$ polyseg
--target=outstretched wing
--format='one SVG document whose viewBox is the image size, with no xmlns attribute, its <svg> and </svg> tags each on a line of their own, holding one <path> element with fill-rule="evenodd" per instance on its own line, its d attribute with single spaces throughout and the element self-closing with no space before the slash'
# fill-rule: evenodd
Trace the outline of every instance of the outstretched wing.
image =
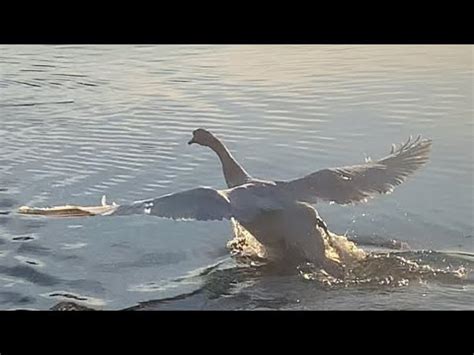
<svg viewBox="0 0 474 355">
<path fill-rule="evenodd" d="M 431 144 L 431 140 L 423 139 L 419 136 L 414 142 L 410 139 L 399 147 L 393 145 L 389 156 L 374 162 L 368 162 L 364 164 L 358 165 L 321 170 L 301 178 L 288 182 L 285 187 L 299 200 L 314 203 L 319 199 L 344 204 L 363 201 L 379 193 L 389 193 L 398 185 L 405 181 L 407 177 L 413 173 L 428 161 Z"/>
<path fill-rule="evenodd" d="M 211 188 L 202 187 L 167 195 L 153 199 L 135 202 L 129 205 L 120 205 L 110 215 L 146 214 L 173 219 L 217 220 L 230 219 L 232 216 L 230 203 L 226 196 L 221 192 Z"/>
</svg>

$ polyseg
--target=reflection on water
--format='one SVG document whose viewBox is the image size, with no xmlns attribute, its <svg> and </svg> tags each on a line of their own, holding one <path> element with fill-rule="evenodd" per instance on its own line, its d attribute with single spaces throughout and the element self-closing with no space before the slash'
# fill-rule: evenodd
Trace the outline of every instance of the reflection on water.
<svg viewBox="0 0 474 355">
<path fill-rule="evenodd" d="M 151 299 L 182 299 L 159 307 L 236 309 L 289 308 L 307 309 L 472 308 L 474 292 L 470 283 L 446 282 L 423 277 L 423 282 L 409 282 L 408 287 L 353 285 L 349 287 L 320 287 L 295 272 L 288 275 L 238 267 L 231 258 L 226 269 L 216 268 L 207 277 L 234 287 L 211 300 L 202 290 L 192 297 L 183 296 L 201 289 L 202 283 L 189 282 L 191 276 L 226 256 L 224 249 L 232 233 L 229 223 L 176 222 L 138 216 L 124 218 L 59 220 L 19 217 L 7 211 L 22 205 L 42 206 L 69 203 L 94 206 L 104 193 L 118 204 L 202 185 L 220 188 L 225 186 L 218 161 L 210 151 L 186 145 L 194 128 L 205 127 L 218 134 L 253 176 L 281 180 L 290 179 L 327 167 L 363 162 L 364 157 L 378 158 L 389 152 L 390 146 L 419 133 L 434 140 L 430 163 L 392 194 L 357 206 L 318 205 L 318 210 L 332 231 L 360 240 L 369 237 L 406 242 L 413 250 L 437 250 L 431 253 L 411 251 L 375 259 L 387 268 L 397 270 L 404 263 L 395 256 L 440 270 L 472 267 L 474 210 L 473 181 L 473 46 L 0 46 L 0 286 L 0 307 L 48 309 L 60 300 L 81 301 L 108 309 L 123 309 Z M 365 270 L 370 279 L 373 271 Z"/>
</svg>

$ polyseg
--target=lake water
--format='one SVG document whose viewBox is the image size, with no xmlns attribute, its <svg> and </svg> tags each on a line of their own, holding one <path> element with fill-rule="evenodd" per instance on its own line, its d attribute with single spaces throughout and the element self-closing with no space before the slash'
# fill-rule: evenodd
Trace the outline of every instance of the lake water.
<svg viewBox="0 0 474 355">
<path fill-rule="evenodd" d="M 268 46 L 0 46 L 0 210 L 7 211 L 23 205 L 46 206 L 67 204 L 98 205 L 103 194 L 119 204 L 204 185 L 223 189 L 225 183 L 218 160 L 208 148 L 186 145 L 194 129 L 201 127 L 211 130 L 226 143 L 240 163 L 255 177 L 284 180 L 295 178 L 322 168 L 363 162 L 365 157 L 380 158 L 388 153 L 391 145 L 418 134 L 434 139 L 430 162 L 393 193 L 356 206 L 318 205 L 318 210 L 333 231 L 354 236 L 374 236 L 406 241 L 412 249 L 406 257 L 450 269 L 462 265 L 469 271 L 474 267 L 474 206 L 473 46 Z M 145 301 L 169 299 L 147 303 L 149 309 L 474 309 L 474 279 L 471 272 L 463 283 L 438 280 L 411 282 L 405 286 L 324 287 L 299 276 L 237 268 L 225 247 L 232 233 L 228 222 L 179 222 L 144 216 L 64 219 L 34 218 L 12 214 L 0 215 L 0 309 L 47 309 L 62 300 L 73 300 L 100 309 L 124 309 Z"/>
</svg>

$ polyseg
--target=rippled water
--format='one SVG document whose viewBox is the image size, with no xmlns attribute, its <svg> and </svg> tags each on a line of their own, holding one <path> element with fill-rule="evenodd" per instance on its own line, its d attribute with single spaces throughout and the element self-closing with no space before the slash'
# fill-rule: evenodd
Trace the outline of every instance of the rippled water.
<svg viewBox="0 0 474 355">
<path fill-rule="evenodd" d="M 253 176 L 274 179 L 290 179 L 326 167 L 362 162 L 366 156 L 381 157 L 389 151 L 391 145 L 419 133 L 434 140 L 431 162 L 392 194 L 357 206 L 318 205 L 318 210 L 333 231 L 354 236 L 373 236 L 406 240 L 414 251 L 402 253 L 405 258 L 443 268 L 474 267 L 473 148 L 473 46 L 0 46 L 0 212 L 24 205 L 98 204 L 103 193 L 118 204 L 202 185 L 225 187 L 218 160 L 207 148 L 186 145 L 194 128 L 206 127 L 218 135 Z M 74 300 L 100 309 L 123 309 L 145 301 L 144 308 L 229 309 L 388 309 L 399 308 L 474 309 L 472 274 L 463 283 L 450 280 L 426 280 L 399 287 L 380 285 L 345 287 L 326 287 L 292 274 L 249 268 L 237 268 L 225 247 L 232 233 L 228 222 L 177 222 L 142 216 L 115 218 L 54 219 L 18 217 L 13 214 L 0 216 L 0 309 L 30 308 L 43 310 L 62 300 Z"/>
</svg>

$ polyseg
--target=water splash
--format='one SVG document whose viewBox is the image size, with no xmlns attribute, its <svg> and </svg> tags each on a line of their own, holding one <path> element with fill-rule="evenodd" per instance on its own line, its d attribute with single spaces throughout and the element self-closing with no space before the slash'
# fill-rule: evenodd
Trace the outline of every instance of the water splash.
<svg viewBox="0 0 474 355">
<path fill-rule="evenodd" d="M 340 265 L 344 271 L 342 276 L 336 277 L 320 267 L 310 263 L 299 264 L 295 269 L 304 280 L 315 281 L 324 286 L 381 286 L 400 287 L 407 286 L 412 283 L 423 283 L 429 281 L 456 283 L 465 282 L 474 264 L 474 256 L 470 254 L 461 258 L 455 253 L 448 254 L 432 251 L 366 252 L 346 237 L 332 233 L 328 234 L 322 233 L 326 249 L 325 254 L 327 258 L 334 261 Z M 240 265 L 259 266 L 267 264 L 265 247 L 256 240 L 254 236 L 237 222 L 232 219 L 233 233 L 233 239 L 228 242 L 227 246 L 231 255 Z M 289 270 L 293 267 L 288 265 Z"/>
<path fill-rule="evenodd" d="M 443 253 L 439 253 L 428 251 L 418 251 L 420 252 L 380 253 L 370 253 L 362 260 L 355 263 L 349 268 L 345 268 L 344 276 L 341 278 L 337 278 L 328 274 L 325 270 L 319 268 L 312 264 L 308 263 L 298 266 L 298 273 L 306 280 L 310 280 L 315 281 L 325 286 L 341 286 L 345 287 L 356 286 L 375 286 L 402 287 L 415 283 L 437 282 L 458 284 L 469 282 L 468 275 L 472 270 L 473 262 L 469 263 L 464 260 L 464 264 L 457 262 L 458 266 L 447 263 Z M 434 253 L 437 255 L 436 260 L 428 260 Z M 413 260 L 413 256 L 417 257 L 417 261 Z"/>
<path fill-rule="evenodd" d="M 263 261 L 267 257 L 267 253 L 263 245 L 248 231 L 234 219 L 231 219 L 231 223 L 233 232 L 233 238 L 227 243 L 227 247 L 229 250 L 231 255 L 238 261 L 251 264 Z"/>
</svg>

